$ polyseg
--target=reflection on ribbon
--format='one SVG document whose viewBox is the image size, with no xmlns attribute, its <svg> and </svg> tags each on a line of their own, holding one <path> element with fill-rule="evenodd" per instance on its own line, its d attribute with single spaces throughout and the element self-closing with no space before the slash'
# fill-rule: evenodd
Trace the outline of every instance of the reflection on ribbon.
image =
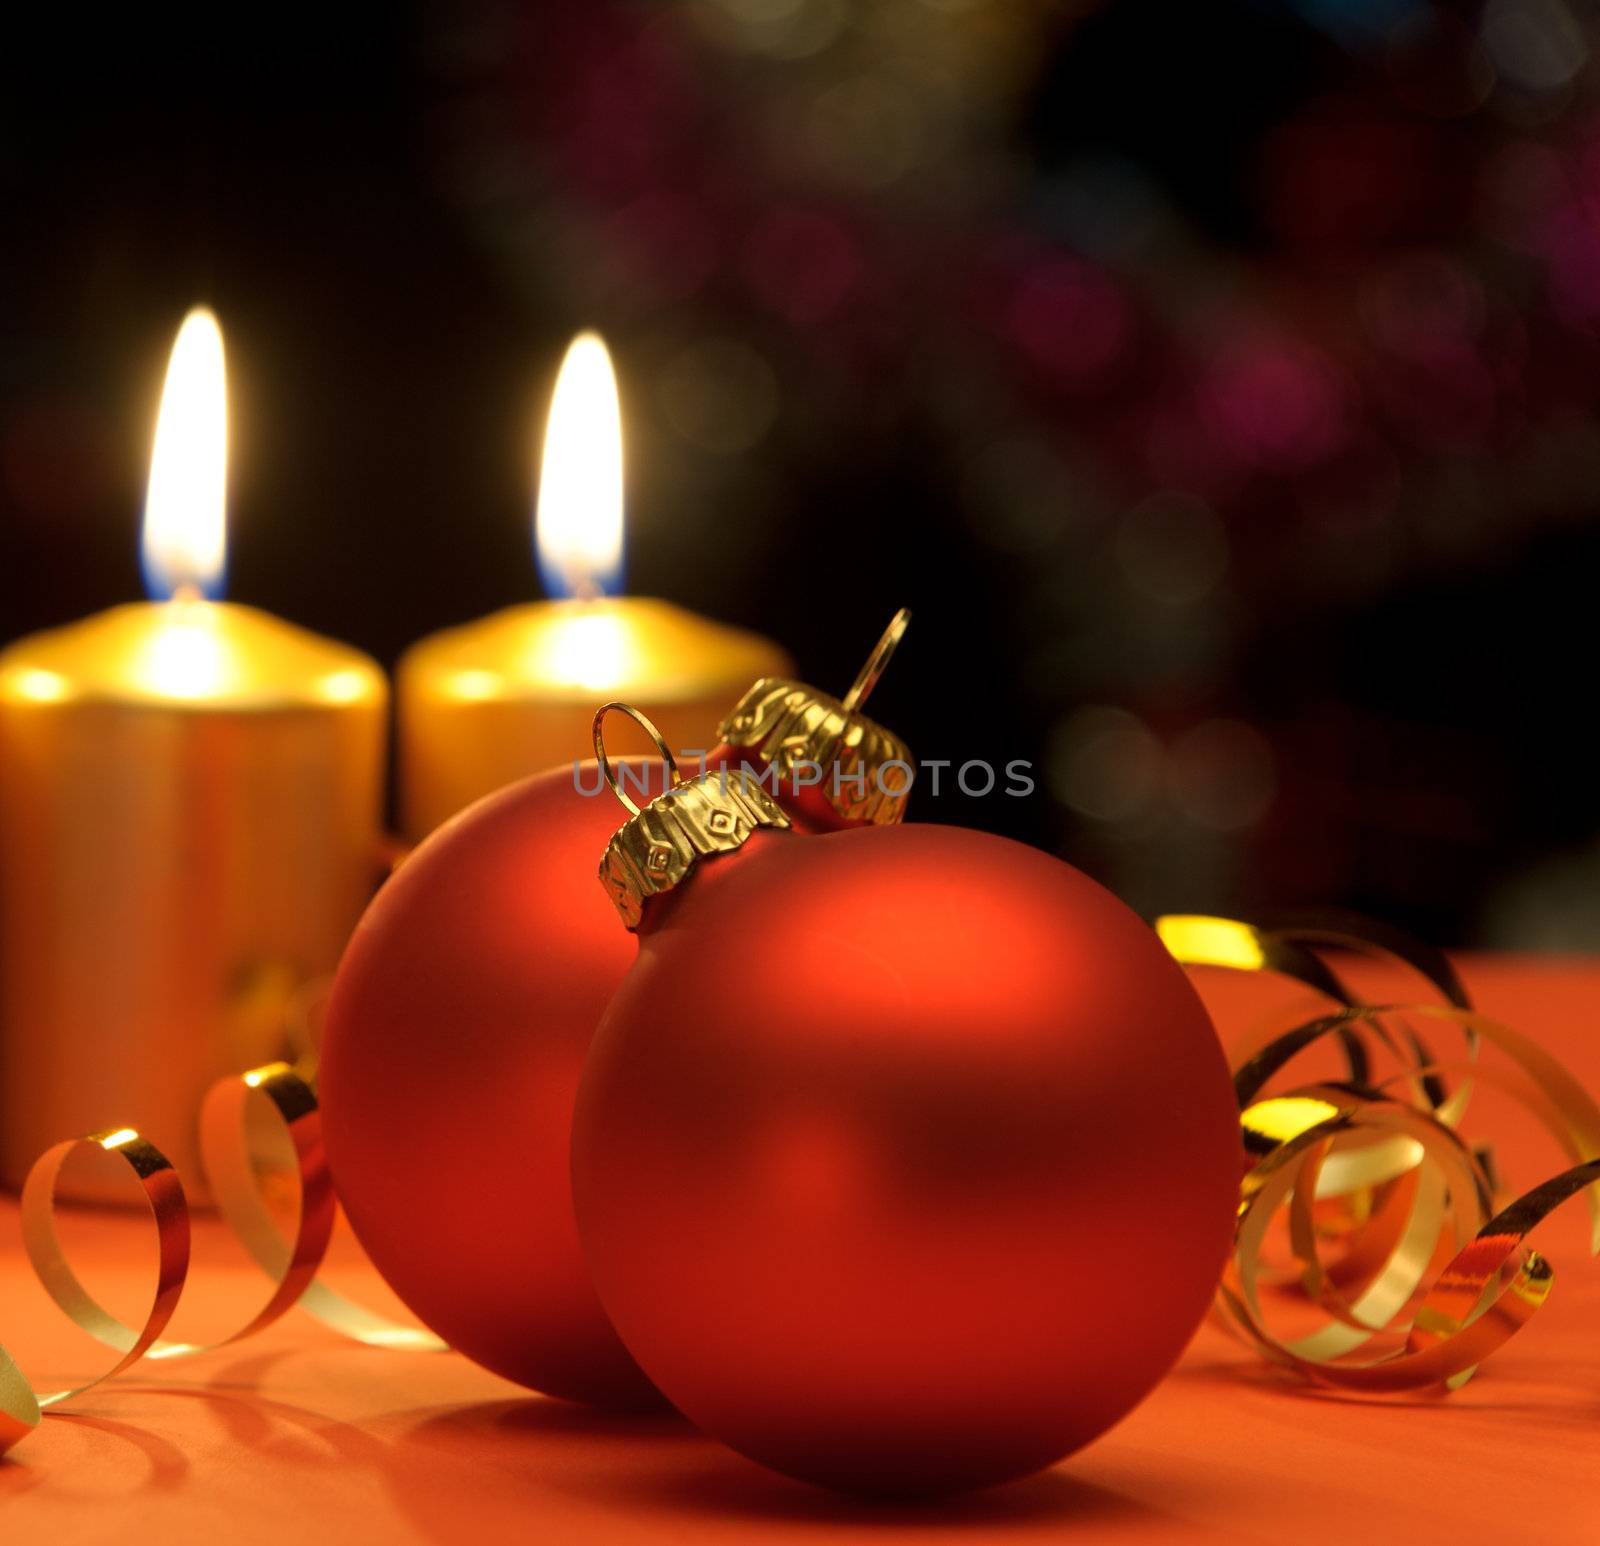
<svg viewBox="0 0 1600 1546">
<path fill-rule="evenodd" d="M 1512 1029 L 1476 1012 L 1453 969 L 1440 953 L 1382 926 L 1338 916 L 1300 916 L 1257 925 L 1213 917 L 1171 916 L 1157 920 L 1157 932 L 1180 962 L 1288 977 L 1330 1001 L 1329 1012 L 1253 1035 L 1238 1047 L 1233 1065 L 1244 1155 L 1235 1249 L 1217 1293 L 1222 1321 L 1267 1357 L 1322 1385 L 1368 1394 L 1458 1385 L 1529 1320 L 1549 1295 L 1554 1269 L 1524 1241 L 1533 1228 L 1567 1200 L 1583 1195 L 1591 1212 L 1591 1249 L 1600 1251 L 1600 1107 L 1555 1058 Z M 1497 1211 L 1488 1152 L 1468 1145 L 1459 1134 L 1474 1082 L 1494 1085 L 1532 1112 L 1573 1164 Z M 1422 979 L 1430 1003 L 1367 1005 L 1349 991 L 1322 952 L 1328 947 L 1400 963 Z M 1305 1050 L 1332 1039 L 1343 1055 L 1347 1077 L 1266 1089 Z M 1296 1283 L 1319 1323 L 1290 1337 L 1269 1327 L 1262 1290 Z M 1459 1054 L 1440 1058 L 1431 1048 L 1440 1033 L 1461 1043 Z M 1482 1062 L 1484 1048 L 1500 1053 L 1504 1069 Z"/>
<path fill-rule="evenodd" d="M 81 1384 L 41 1394 L 33 1389 L 4 1349 L 0 1347 L 0 1455 L 37 1429 L 43 1413 L 141 1361 L 187 1357 L 245 1338 L 273 1323 L 296 1304 L 346 1336 L 372 1345 L 434 1351 L 446 1346 L 429 1332 L 389 1321 L 344 1299 L 316 1279 L 332 1234 L 336 1205 L 323 1154 L 319 1109 L 311 1086 L 287 1063 L 275 1063 L 214 1085 L 203 1104 L 200 1129 L 202 1161 L 221 1215 L 274 1285 L 263 1306 L 234 1333 L 209 1346 L 161 1340 L 188 1279 L 191 1222 L 182 1182 L 162 1152 L 130 1127 L 58 1144 L 39 1158 L 27 1177 L 22 1194 L 22 1233 L 29 1259 L 49 1296 L 77 1326 L 118 1356 L 104 1371 Z M 55 1186 L 64 1163 L 81 1146 L 113 1153 L 128 1165 L 143 1192 L 157 1234 L 158 1260 L 156 1286 L 143 1324 L 135 1328 L 110 1315 L 84 1288 L 69 1263 L 55 1226 Z M 260 1190 L 245 1134 L 246 1105 L 257 1096 L 278 1116 L 293 1146 L 298 1187 L 298 1217 L 292 1239 L 284 1237 Z"/>
</svg>

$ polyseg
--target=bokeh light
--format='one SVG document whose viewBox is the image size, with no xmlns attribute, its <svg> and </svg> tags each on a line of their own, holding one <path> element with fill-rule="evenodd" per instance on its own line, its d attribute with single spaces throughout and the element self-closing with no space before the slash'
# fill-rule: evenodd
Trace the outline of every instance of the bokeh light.
<svg viewBox="0 0 1600 1546">
<path fill-rule="evenodd" d="M 750 450 L 770 431 L 778 411 L 779 397 L 775 375 L 765 360 L 749 346 L 732 338 L 697 341 L 675 354 L 659 376 L 657 396 L 664 418 L 680 436 L 694 445 L 721 457 Z"/>
</svg>

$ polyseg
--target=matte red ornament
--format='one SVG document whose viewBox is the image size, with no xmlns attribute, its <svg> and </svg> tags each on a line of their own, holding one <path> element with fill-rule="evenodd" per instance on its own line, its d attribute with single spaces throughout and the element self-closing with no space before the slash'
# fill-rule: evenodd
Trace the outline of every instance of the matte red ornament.
<svg viewBox="0 0 1600 1546">
<path fill-rule="evenodd" d="M 599 1025 L 578 1097 L 572 1157 L 576 1213 L 599 1294 L 627 1346 L 666 1396 L 705 1430 L 771 1468 L 838 1489 L 933 1493 L 996 1483 L 1049 1465 L 1127 1414 L 1171 1366 L 1204 1314 L 1229 1246 L 1239 1170 L 1236 1104 L 1222 1051 L 1195 993 L 1148 926 L 1092 880 L 1042 852 L 981 833 L 928 825 L 864 829 L 813 837 L 758 830 L 738 852 L 703 862 L 679 888 L 647 904 L 639 955 Z"/>
<path fill-rule="evenodd" d="M 569 1186 L 570 1119 L 579 1075 L 596 1022 L 637 952 L 595 880 L 595 861 L 620 820 L 595 764 L 551 771 L 478 802 L 427 838 L 386 884 L 359 925 L 339 969 L 326 1016 L 319 1085 L 330 1170 L 351 1224 L 381 1273 L 413 1312 L 441 1337 L 497 1373 L 545 1393 L 618 1408 L 659 1399 L 613 1332 L 600 1305 L 578 1242 Z M 747 726 L 812 750 L 829 769 L 835 756 L 859 769 L 902 743 L 852 711 L 883 671 L 910 614 L 894 618 L 835 718 L 783 716 Z M 666 763 L 638 759 L 613 765 L 642 799 L 667 788 Z M 898 798 L 858 819 L 898 820 Z M 711 755 L 714 770 L 745 751 L 727 744 Z M 802 683 L 786 684 L 809 704 L 827 700 Z M 828 810 L 832 826 L 851 819 L 848 810 Z"/>
<path fill-rule="evenodd" d="M 327 1013 L 319 1085 L 327 1150 L 333 1181 L 356 1234 L 387 1281 L 422 1322 L 470 1357 L 501 1375 L 552 1395 L 623 1408 L 660 1400 L 606 1321 L 580 1249 L 568 1188 L 570 1117 L 581 1070 L 596 1021 L 637 953 L 595 880 L 595 858 L 618 823 L 618 809 L 591 766 L 553 770 L 478 802 L 423 841 L 385 884 L 354 934 L 338 972 Z M 635 789 L 648 770 L 655 791 L 666 787 L 662 765 L 634 763 Z"/>
</svg>

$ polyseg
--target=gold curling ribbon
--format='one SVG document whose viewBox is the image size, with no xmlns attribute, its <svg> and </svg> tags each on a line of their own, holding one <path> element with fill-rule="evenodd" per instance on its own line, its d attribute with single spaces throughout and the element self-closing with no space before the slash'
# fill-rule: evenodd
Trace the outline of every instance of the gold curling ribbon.
<svg viewBox="0 0 1600 1546">
<path fill-rule="evenodd" d="M 1218 1288 L 1217 1313 L 1228 1327 L 1270 1360 L 1322 1386 L 1368 1394 L 1457 1387 L 1532 1317 L 1550 1294 L 1554 1269 L 1525 1239 L 1555 1209 L 1581 1194 L 1591 1213 L 1591 1251 L 1600 1251 L 1600 1107 L 1556 1058 L 1513 1029 L 1478 1013 L 1443 954 L 1384 926 L 1340 915 L 1298 915 L 1260 924 L 1187 914 L 1157 919 L 1157 934 L 1179 962 L 1285 976 L 1331 1001 L 1331 1011 L 1245 1040 L 1233 1058 L 1244 1160 L 1234 1251 Z M 1475 1081 L 1511 1094 L 1537 1118 L 1572 1162 L 1570 1167 L 1498 1209 L 1488 1151 L 1471 1147 L 1458 1132 Z M 1424 981 L 1432 1002 L 1368 1005 L 1351 993 L 1321 952 L 1330 947 L 1403 964 Z M 1331 1038 L 1343 1053 L 1348 1077 L 1266 1090 L 1301 1053 Z M 1284 1337 L 1269 1327 L 1263 1290 L 1294 1282 L 1321 1319 L 1312 1329 Z M 1437 1033 L 1462 1043 L 1460 1056 L 1440 1058 L 1431 1049 Z M 1484 1047 L 1503 1056 L 1504 1070 L 1480 1063 Z M 1392 1074 L 1374 1076 L 1375 1058 L 1394 1062 Z M 1288 1261 L 1280 1267 L 1267 1259 L 1276 1242 Z"/>
<path fill-rule="evenodd" d="M 445 1344 L 426 1330 L 394 1323 L 343 1298 L 317 1279 L 333 1230 L 337 1206 L 324 1159 L 319 1108 L 311 1086 L 291 1065 L 279 1062 L 218 1082 L 208 1093 L 200 1114 L 200 1156 L 220 1214 L 273 1284 L 266 1302 L 242 1327 L 214 1344 L 200 1345 L 162 1340 L 187 1280 L 190 1252 L 190 1215 L 181 1180 L 164 1154 L 133 1128 L 116 1129 L 55 1145 L 36 1161 L 24 1184 L 21 1202 L 23 1242 L 35 1271 L 52 1300 L 77 1326 L 118 1356 L 108 1368 L 77 1386 L 37 1393 L 0 1346 L 0 1456 L 37 1429 L 44 1413 L 146 1359 L 167 1360 L 192 1356 L 253 1336 L 296 1304 L 347 1337 L 370 1345 L 426 1351 L 444 1350 Z M 55 1224 L 55 1183 L 67 1158 L 82 1146 L 95 1146 L 124 1160 L 140 1184 L 155 1227 L 158 1251 L 155 1288 L 143 1324 L 135 1328 L 110 1315 L 83 1287 L 66 1257 Z M 294 1149 L 299 1198 L 298 1217 L 292 1240 L 284 1238 L 259 1188 L 244 1137 L 245 1106 L 254 1094 L 263 1097 L 284 1125 Z"/>
<path fill-rule="evenodd" d="M 1157 919 L 1157 933 L 1181 963 L 1285 976 L 1331 1000 L 1335 1010 L 1244 1044 L 1233 1068 L 1245 1164 L 1234 1251 L 1218 1290 L 1217 1312 L 1231 1329 L 1271 1360 L 1325 1386 L 1371 1394 L 1458 1385 L 1535 1314 L 1552 1290 L 1554 1268 L 1524 1240 L 1554 1210 L 1582 1193 L 1591 1211 L 1591 1249 L 1600 1251 L 1600 1107 L 1554 1057 L 1512 1029 L 1478 1013 L 1444 955 L 1381 925 L 1335 915 L 1289 917 L 1268 925 L 1188 914 Z M 446 1345 L 427 1331 L 391 1322 L 339 1296 L 317 1279 L 337 1210 L 323 1155 L 317 1097 L 295 1068 L 278 1062 L 214 1085 L 201 1112 L 201 1158 L 221 1214 L 274 1285 L 264 1305 L 238 1331 L 208 1346 L 161 1340 L 187 1280 L 191 1223 L 181 1181 L 162 1152 L 128 1127 L 56 1145 L 37 1160 L 23 1187 L 22 1228 L 27 1253 L 47 1293 L 76 1324 L 119 1357 L 82 1385 L 40 1394 L 0 1346 L 0 1456 L 37 1429 L 45 1412 L 146 1359 L 186 1358 L 243 1339 L 271 1324 L 296 1304 L 348 1337 L 368 1345 L 436 1352 Z M 66 1159 L 82 1144 L 122 1157 L 142 1187 L 158 1237 L 157 1280 L 145 1321 L 136 1329 L 110 1315 L 82 1288 L 54 1228 L 54 1184 Z M 1474 1080 L 1491 1082 L 1517 1097 L 1576 1163 L 1496 1211 L 1486 1153 L 1469 1147 L 1457 1133 Z M 289 1133 L 296 1157 L 300 1209 L 294 1238 L 285 1241 L 261 1194 L 243 1137 L 243 1109 L 253 1091 L 267 1099 Z M 1370 1005 L 1358 1001 L 1320 952 L 1329 946 L 1401 963 L 1438 995 L 1430 1004 Z M 1265 1262 L 1270 1224 L 1284 1211 L 1294 1279 L 1325 1320 L 1314 1330 L 1285 1340 L 1268 1327 L 1261 1290 L 1284 1278 Z M 1338 1042 L 1349 1076 L 1264 1094 L 1265 1087 L 1305 1050 L 1330 1037 Z M 1436 1059 L 1423 1031 L 1461 1032 L 1465 1050 L 1458 1059 Z M 1503 1074 L 1478 1066 L 1483 1044 L 1504 1053 L 1513 1067 Z M 1397 1073 L 1374 1080 L 1373 1053 L 1397 1060 Z"/>
</svg>

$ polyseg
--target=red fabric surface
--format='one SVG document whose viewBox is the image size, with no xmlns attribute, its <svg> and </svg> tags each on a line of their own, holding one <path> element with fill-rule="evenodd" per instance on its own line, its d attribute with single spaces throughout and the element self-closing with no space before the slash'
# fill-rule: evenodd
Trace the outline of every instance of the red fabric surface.
<svg viewBox="0 0 1600 1546">
<path fill-rule="evenodd" d="M 1600 1433 L 1600 1266 L 1587 1261 L 1580 1208 L 1539 1237 L 1558 1267 L 1554 1293 L 1543 1312 L 1460 1393 L 1399 1401 L 1357 1401 L 1314 1393 L 1274 1373 L 1219 1330 L 1203 1328 L 1177 1370 L 1140 1409 L 1095 1445 L 1039 1477 L 985 1494 L 927 1507 L 860 1505 L 767 1474 L 670 1419 L 611 1421 L 521 1391 L 454 1355 L 393 1354 L 355 1347 L 298 1314 L 249 1342 L 186 1362 L 144 1366 L 54 1415 L 0 1467 L 0 1541 L 65 1546 L 102 1541 L 405 1542 L 523 1539 L 604 1543 L 986 1538 L 1059 1541 L 1068 1530 L 1099 1542 L 1216 1539 L 1268 1542 L 1576 1541 L 1600 1538 L 1593 1460 Z M 1600 964 L 1473 959 L 1463 969 L 1485 1010 L 1539 1036 L 1593 1088 L 1600 1088 L 1600 1041 L 1592 1033 Z M 0 1199 L 0 1338 L 29 1373 L 71 1372 L 60 1317 L 38 1298 L 17 1237 L 15 1202 Z M 185 1336 L 245 1319 L 260 1297 L 260 1279 L 201 1221 Z M 103 1215 L 68 1222 L 84 1279 L 113 1297 L 136 1290 L 151 1250 L 136 1218 Z M 1559 1155 L 1521 1128 L 1496 1143 L 1501 1164 L 1518 1190 L 1562 1166 Z M 1212 996 L 1226 1016 L 1241 1008 L 1243 989 L 1224 985 Z M 348 1268 L 339 1285 L 374 1295 L 367 1272 Z M 1487 1136 L 1494 1125 L 1488 1109 L 1468 1131 Z"/>
</svg>

